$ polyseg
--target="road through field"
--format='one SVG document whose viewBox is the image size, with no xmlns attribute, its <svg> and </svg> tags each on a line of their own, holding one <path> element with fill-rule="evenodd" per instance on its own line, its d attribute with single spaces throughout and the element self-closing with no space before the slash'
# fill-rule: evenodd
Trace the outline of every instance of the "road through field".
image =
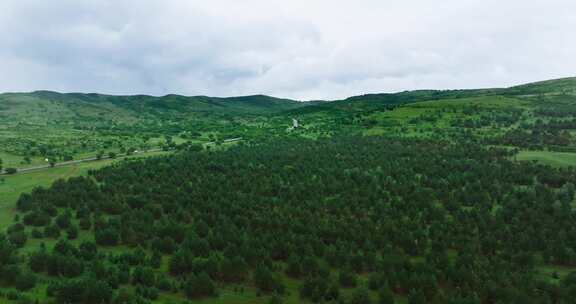
<svg viewBox="0 0 576 304">
<path fill-rule="evenodd" d="M 47 169 L 56 167 L 60 167 L 72 165 L 87 162 L 97 161 L 101 160 L 112 159 L 108 156 L 103 156 L 99 158 L 97 157 L 93 157 L 82 159 L 63 162 L 57 163 L 53 165 L 55 166 L 47 165 L 37 166 L 17 169 L 17 173 L 22 173 L 35 171 Z M 145 151 L 138 151 L 133 153 L 132 155 L 141 154 L 156 152 L 162 151 L 162 149 L 152 149 Z M 130 155 L 125 155 L 127 156 L 119 156 L 114 158 L 120 159 L 132 156 Z M 2 174 L 8 174 L 3 172 Z"/>
<path fill-rule="evenodd" d="M 69 161 L 57 163 L 53 166 L 49 165 L 45 165 L 23 168 L 18 168 L 16 173 L 23 173 L 49 169 L 51 168 L 68 166 L 81 163 L 98 161 L 103 160 L 111 159 L 111 157 L 103 155 L 101 158 L 93 157 L 76 160 Z M 130 155 L 118 156 L 114 159 L 120 159 L 132 156 L 163 151 L 161 148 L 156 148 L 143 151 L 136 151 Z M 243 139 L 240 136 L 239 138 L 235 138 L 223 140 L 223 143 L 229 143 L 239 141 Z M 212 145 L 216 144 L 216 142 L 209 142 L 204 145 Z M 0 173 L 0 175 L 9 175 L 5 171 Z"/>
</svg>

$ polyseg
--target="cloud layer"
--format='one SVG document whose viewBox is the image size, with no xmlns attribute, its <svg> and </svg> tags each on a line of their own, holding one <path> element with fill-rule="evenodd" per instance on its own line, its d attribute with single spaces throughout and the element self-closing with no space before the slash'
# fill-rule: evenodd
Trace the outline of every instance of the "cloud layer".
<svg viewBox="0 0 576 304">
<path fill-rule="evenodd" d="M 42 89 L 64 91 L 162 95 L 170 93 L 219 96 L 263 94 L 300 99 L 333 99 L 365 93 L 427 88 L 462 88 L 504 86 L 544 79 L 576 75 L 576 42 L 574 38 L 576 2 L 572 0 L 446 0 L 440 1 L 418 0 L 391 1 L 385 0 L 330 1 L 326 0 L 227 0 L 57 0 L 1 0 L 0 5 L 0 91 L 28 91 Z"/>
</svg>

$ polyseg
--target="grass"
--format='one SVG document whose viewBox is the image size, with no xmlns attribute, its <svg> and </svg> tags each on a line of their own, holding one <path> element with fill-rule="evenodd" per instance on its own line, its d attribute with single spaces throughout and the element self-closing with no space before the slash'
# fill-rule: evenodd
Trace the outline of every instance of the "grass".
<svg viewBox="0 0 576 304">
<path fill-rule="evenodd" d="M 377 112 L 368 116 L 368 119 L 376 121 L 377 125 L 364 131 L 364 135 L 377 135 L 394 133 L 398 133 L 398 129 L 402 128 L 401 135 L 410 137 L 419 136 L 425 136 L 440 130 L 445 130 L 456 129 L 450 125 L 454 119 L 478 119 L 481 114 L 491 111 L 522 110 L 529 110 L 534 107 L 531 102 L 518 99 L 499 96 L 485 96 L 481 97 L 425 101 L 408 104 L 391 111 Z M 470 109 L 474 109 L 473 114 L 463 112 Z"/>
<path fill-rule="evenodd" d="M 567 266 L 547 265 L 543 265 L 536 268 L 540 276 L 544 279 L 549 280 L 554 283 L 559 283 L 561 278 L 563 278 L 572 272 L 576 271 L 576 268 Z"/>
<path fill-rule="evenodd" d="M 23 161 L 24 157 L 10 153 L 0 151 L 0 159 L 2 159 L 4 168 L 14 167 L 17 168 L 21 168 L 34 166 L 43 165 L 47 163 L 43 157 L 32 157 L 30 158 L 31 162 L 30 164 L 23 164 Z"/>
<path fill-rule="evenodd" d="M 516 155 L 516 160 L 521 161 L 535 161 L 555 167 L 563 167 L 576 166 L 576 153 L 566 152 L 539 151 L 538 151 L 521 151 Z"/>
</svg>

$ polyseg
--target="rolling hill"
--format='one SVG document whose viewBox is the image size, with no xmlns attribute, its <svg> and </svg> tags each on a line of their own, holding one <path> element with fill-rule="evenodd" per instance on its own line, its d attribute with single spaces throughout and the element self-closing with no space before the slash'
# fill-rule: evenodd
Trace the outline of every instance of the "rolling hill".
<svg viewBox="0 0 576 304">
<path fill-rule="evenodd" d="M 504 96 L 522 98 L 529 98 L 535 95 L 576 95 L 576 77 L 570 77 L 526 84 L 505 88 L 470 89 L 466 90 L 425 90 L 407 91 L 395 93 L 390 93 L 370 94 L 355 96 L 344 99 L 321 103 L 307 107 L 297 108 L 288 111 L 293 114 L 308 114 L 316 112 L 345 111 L 361 112 L 366 111 L 377 110 L 387 106 L 427 101 L 469 98 L 485 96 Z"/>
<path fill-rule="evenodd" d="M 333 101 L 316 101 L 304 102 L 261 95 L 222 98 L 203 96 L 185 96 L 172 94 L 160 97 L 145 95 L 119 96 L 90 93 L 60 93 L 48 91 L 39 91 L 28 93 L 8 93 L 0 94 L 0 116 L 5 123 L 10 122 L 44 123 L 61 119 L 81 118 L 114 121 L 121 119 L 128 121 L 134 121 L 149 115 L 160 116 L 180 114 L 185 115 L 221 116 L 226 115 L 263 115 L 282 114 L 295 115 L 308 114 L 316 112 L 345 111 L 357 112 L 377 110 L 383 107 L 424 101 L 469 98 L 484 96 L 503 96 L 523 98 L 529 98 L 535 95 L 576 95 L 576 77 L 532 83 L 506 88 L 463 90 L 419 90 L 394 93 L 366 94 Z"/>
<path fill-rule="evenodd" d="M 117 117 L 130 121 L 137 120 L 143 116 L 150 115 L 162 116 L 180 114 L 190 115 L 194 114 L 211 115 L 253 115 L 270 114 L 304 106 L 305 104 L 292 100 L 275 98 L 262 95 L 227 98 L 218 98 L 202 96 L 189 97 L 178 95 L 168 95 L 160 97 L 143 95 L 125 96 L 117 96 L 97 94 L 66 93 L 68 94 L 46 91 L 38 91 L 30 93 L 8 93 L 0 95 L 0 117 L 10 118 L 9 121 L 43 121 L 75 118 L 95 118 L 114 121 Z"/>
<path fill-rule="evenodd" d="M 556 79 L 543 81 L 520 85 L 509 88 L 505 90 L 505 94 L 521 96 L 539 94 L 555 94 L 572 95 L 576 95 L 576 77 L 569 77 L 567 78 Z"/>
<path fill-rule="evenodd" d="M 75 158 L 101 150 L 112 150 L 120 152 L 132 147 L 144 149 L 148 146 L 158 147 L 167 135 L 175 138 L 174 143 L 190 140 L 207 142 L 214 139 L 208 137 L 219 133 L 223 138 L 239 136 L 234 133 L 238 125 L 262 116 L 269 116 L 291 109 L 302 107 L 307 104 L 292 100 L 275 98 L 262 95 L 227 98 L 199 96 L 192 97 L 177 95 L 168 95 L 160 97 L 143 95 L 127 96 L 117 96 L 98 94 L 62 93 L 47 91 L 37 91 L 30 93 L 10 93 L 0 94 L 0 159 L 4 159 L 7 166 L 24 166 L 37 164 L 46 158 L 54 158 L 60 160 Z"/>
<path fill-rule="evenodd" d="M 291 118 L 298 117 L 301 121 L 307 137 L 329 136 L 344 133 L 423 135 L 459 131 L 461 125 L 475 124 L 481 116 L 486 124 L 488 120 L 524 111 L 532 116 L 514 117 L 514 126 L 532 123 L 533 118 L 576 113 L 576 78 L 566 78 L 504 88 L 469 90 L 423 90 L 355 96 L 340 100 L 303 102 L 260 95 L 223 98 L 200 96 L 165 95 L 160 97 L 144 95 L 119 96 L 90 93 L 60 93 L 48 91 L 0 94 L 0 156 L 10 166 L 26 166 L 48 158 L 61 160 L 74 158 L 101 150 L 122 152 L 129 147 L 146 147 L 166 144 L 165 137 L 170 136 L 177 143 L 241 137 L 248 139 L 260 139 L 286 136 L 286 128 L 291 125 Z M 444 113 L 441 105 L 460 105 L 460 116 Z M 486 132 L 486 128 L 475 129 L 489 135 L 503 132 L 501 128 L 493 132 Z M 482 108 L 469 116 L 470 109 Z M 421 124 L 417 121 L 428 121 Z"/>
</svg>

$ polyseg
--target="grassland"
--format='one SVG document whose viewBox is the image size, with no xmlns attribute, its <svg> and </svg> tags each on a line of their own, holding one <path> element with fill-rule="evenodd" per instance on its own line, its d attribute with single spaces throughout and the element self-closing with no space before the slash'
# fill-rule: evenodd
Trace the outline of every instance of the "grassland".
<svg viewBox="0 0 576 304">
<path fill-rule="evenodd" d="M 177 145 L 190 142 L 205 142 L 219 139 L 239 137 L 251 129 L 250 122 L 260 117 L 286 110 L 300 107 L 305 104 L 294 101 L 263 96 L 251 96 L 231 98 L 192 97 L 169 95 L 161 97 L 147 96 L 112 96 L 96 94 L 62 94 L 54 92 L 40 91 L 31 93 L 12 93 L 0 94 L 0 158 L 4 163 L 4 167 L 27 167 L 45 163 L 47 159 L 58 162 L 94 155 L 101 151 L 119 153 L 129 150 L 154 148 L 173 143 Z"/>
<path fill-rule="evenodd" d="M 530 102 L 523 100 L 501 96 L 484 96 L 480 97 L 418 102 L 402 106 L 392 111 L 378 112 L 369 115 L 363 118 L 375 122 L 374 127 L 365 129 L 364 134 L 369 135 L 379 135 L 392 133 L 404 136 L 418 136 L 438 134 L 443 132 L 458 131 L 462 128 L 453 124 L 457 120 L 463 120 L 478 121 L 484 116 L 494 113 L 502 113 L 512 111 L 521 111 L 525 112 L 530 111 L 531 106 Z M 501 132 L 505 129 L 495 125 L 490 125 L 480 128 L 476 128 L 474 132 L 483 133 L 491 133 Z"/>
<path fill-rule="evenodd" d="M 521 161 L 535 161 L 555 167 L 565 167 L 576 166 L 576 153 L 564 152 L 542 151 L 521 151 L 516 155 L 516 160 Z"/>
</svg>

